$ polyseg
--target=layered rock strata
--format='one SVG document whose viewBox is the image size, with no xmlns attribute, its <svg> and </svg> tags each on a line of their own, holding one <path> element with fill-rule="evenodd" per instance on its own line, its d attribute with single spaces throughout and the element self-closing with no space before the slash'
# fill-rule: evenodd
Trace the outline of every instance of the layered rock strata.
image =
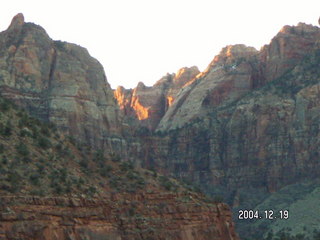
<svg viewBox="0 0 320 240">
<path fill-rule="evenodd" d="M 235 240 L 239 239 L 235 233 L 229 208 L 225 204 L 209 205 L 201 205 L 196 196 L 179 194 L 151 193 L 143 194 L 116 194 L 107 199 L 100 200 L 96 199 L 63 198 L 15 197 L 1 197 L 0 208 L 0 239 L 7 240 L 19 239 L 30 240 L 54 240 L 69 239 L 82 240 L 86 239 L 95 240 L 101 239 L 124 240 L 140 239 L 179 240 Z"/>
</svg>

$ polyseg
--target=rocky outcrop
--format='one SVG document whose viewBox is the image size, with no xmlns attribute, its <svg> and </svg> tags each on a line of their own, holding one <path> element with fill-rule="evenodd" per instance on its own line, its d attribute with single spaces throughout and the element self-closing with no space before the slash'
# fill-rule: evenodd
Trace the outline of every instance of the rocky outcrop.
<svg viewBox="0 0 320 240">
<path fill-rule="evenodd" d="M 272 81 L 278 78 L 289 70 L 293 67 L 307 55 L 313 50 L 315 44 L 319 39 L 319 28 L 308 24 L 300 23 L 296 26 L 284 26 L 280 31 L 271 41 L 269 45 L 264 46 L 261 50 L 259 55 L 261 75 L 259 81 L 256 85 L 259 86 L 263 85 L 268 82 Z"/>
<path fill-rule="evenodd" d="M 255 74 L 255 68 L 257 52 L 254 48 L 243 45 L 236 45 L 234 46 L 228 46 L 221 51 L 219 55 L 215 57 L 206 70 L 198 76 L 194 82 L 183 88 L 172 105 L 161 120 L 157 129 L 157 131 L 165 131 L 181 127 L 187 123 L 197 118 L 201 118 L 207 113 L 206 109 L 210 107 L 216 107 L 223 103 L 235 101 L 253 88 L 253 78 Z"/>
<path fill-rule="evenodd" d="M 85 239 L 96 240 L 100 239 L 125 240 L 137 239 L 182 240 L 235 240 L 239 239 L 235 233 L 229 208 L 224 204 L 202 205 L 195 195 L 155 193 L 147 193 L 143 194 L 116 194 L 104 199 L 57 198 L 19 197 L 0 197 L 0 239 L 7 240 L 19 239 L 30 240 L 36 240 L 73 239 L 78 240 Z"/>
<path fill-rule="evenodd" d="M 74 44 L 51 40 L 43 28 L 31 23 L 25 23 L 22 14 L 18 14 L 13 20 L 8 29 L 0 34 L 0 86 L 1 94 L 29 110 L 31 114 L 40 119 L 53 122 L 61 129 L 65 130 L 70 134 L 94 146 L 101 146 L 104 137 L 116 133 L 119 127 L 118 108 L 114 100 L 112 91 L 106 79 L 103 68 L 99 62 L 90 56 L 87 50 Z"/>
<path fill-rule="evenodd" d="M 258 52 L 253 48 L 242 45 L 227 46 L 213 60 L 205 71 L 198 76 L 197 80 L 188 86 L 184 87 L 173 105 L 161 120 L 157 128 L 158 131 L 165 131 L 181 127 L 187 123 L 197 118 L 202 118 L 208 112 L 208 108 L 215 107 L 238 100 L 245 94 L 252 90 L 263 86 L 269 82 L 277 79 L 297 65 L 304 57 L 314 50 L 315 45 L 319 44 L 319 28 L 308 24 L 300 23 L 296 26 L 285 26 L 281 30 L 272 40 L 270 44 L 265 46 Z"/>
<path fill-rule="evenodd" d="M 154 130 L 165 113 L 173 103 L 178 93 L 184 85 L 191 83 L 199 73 L 198 67 L 192 67 L 190 68 L 182 68 L 175 74 L 168 74 L 155 83 L 152 87 L 147 87 L 141 82 L 132 90 L 126 90 L 122 87 L 118 87 L 114 93 L 120 107 L 128 121 L 132 124 L 132 120 L 138 120 L 137 125 L 146 127 L 151 130 Z"/>
<path fill-rule="evenodd" d="M 224 49 L 209 66 L 207 71 L 200 75 L 195 82 L 184 88 L 160 122 L 157 136 L 146 137 L 145 153 L 148 157 L 147 162 L 166 173 L 172 172 L 178 177 L 197 182 L 213 194 L 230 194 L 226 198 L 236 205 L 245 203 L 244 199 L 253 199 L 252 189 L 259 189 L 266 192 L 274 192 L 282 187 L 306 178 L 318 177 L 320 166 L 317 160 L 320 155 L 319 93 L 319 48 L 320 30 L 316 27 L 300 24 L 296 27 L 287 27 L 276 37 L 269 46 L 264 47 L 260 53 L 243 46 L 231 46 Z M 280 51 L 270 51 L 269 57 L 264 58 L 267 49 L 276 49 Z M 281 70 L 272 72 L 277 66 L 282 66 Z M 233 48 L 239 49 L 232 55 Z M 275 46 L 280 41 L 281 45 Z"/>
</svg>

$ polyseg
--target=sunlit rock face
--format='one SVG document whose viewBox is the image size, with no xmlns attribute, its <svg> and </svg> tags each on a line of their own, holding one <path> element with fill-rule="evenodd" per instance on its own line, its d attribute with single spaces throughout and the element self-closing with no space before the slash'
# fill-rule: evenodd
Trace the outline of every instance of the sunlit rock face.
<svg viewBox="0 0 320 240">
<path fill-rule="evenodd" d="M 86 49 L 77 45 L 53 40 L 49 37 L 43 28 L 32 23 L 25 23 L 22 14 L 18 14 L 13 20 L 8 29 L 0 34 L 0 84 L 2 95 L 13 100 L 30 111 L 34 116 L 46 121 L 50 121 L 74 136 L 95 146 L 100 146 L 104 137 L 117 132 L 118 128 L 118 107 L 114 100 L 112 91 L 106 79 L 103 68 L 97 60 L 91 57 Z"/>
<path fill-rule="evenodd" d="M 198 67 L 192 67 L 190 68 L 182 68 L 175 74 L 168 74 L 155 83 L 152 87 L 147 87 L 141 82 L 132 90 L 126 90 L 121 87 L 117 88 L 114 93 L 121 110 L 122 110 L 127 119 L 138 120 L 137 124 L 141 126 L 146 127 L 151 130 L 154 130 L 157 126 L 160 120 L 168 109 L 173 103 L 177 95 L 183 86 L 192 82 L 199 73 Z"/>
<path fill-rule="evenodd" d="M 243 45 L 226 46 L 214 59 L 205 71 L 197 76 L 197 79 L 187 86 L 181 89 L 174 102 L 161 120 L 157 128 L 158 131 L 165 131 L 179 127 L 197 118 L 202 117 L 208 107 L 218 107 L 221 103 L 230 102 L 238 99 L 253 88 L 253 77 L 257 67 L 257 62 L 256 60 L 258 51 L 251 47 L 247 47 Z"/>
</svg>

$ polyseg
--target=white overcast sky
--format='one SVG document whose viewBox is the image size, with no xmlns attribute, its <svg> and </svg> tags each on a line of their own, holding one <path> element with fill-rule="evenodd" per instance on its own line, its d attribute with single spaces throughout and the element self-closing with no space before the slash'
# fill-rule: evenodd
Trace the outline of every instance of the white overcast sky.
<svg viewBox="0 0 320 240">
<path fill-rule="evenodd" d="M 66 41 L 78 44 L 88 49 L 91 55 L 100 61 L 103 65 L 109 82 L 113 88 L 123 84 L 126 88 L 135 87 L 140 80 L 150 86 L 167 73 L 175 72 L 182 67 L 195 65 L 199 67 L 200 71 L 204 70 L 216 54 L 226 45 L 240 43 L 260 49 L 264 44 L 268 44 L 273 36 L 285 25 L 295 25 L 300 22 L 317 25 L 320 14 L 320 0 L 218 0 L 92 0 L 88 1 L 60 0 L 51 1 L 43 0 L 7 0 L 1 2 L 0 13 L 0 31 L 5 30 L 10 23 L 13 16 L 20 12 L 24 13 L 26 22 L 33 22 L 44 27 L 52 39 Z"/>
</svg>

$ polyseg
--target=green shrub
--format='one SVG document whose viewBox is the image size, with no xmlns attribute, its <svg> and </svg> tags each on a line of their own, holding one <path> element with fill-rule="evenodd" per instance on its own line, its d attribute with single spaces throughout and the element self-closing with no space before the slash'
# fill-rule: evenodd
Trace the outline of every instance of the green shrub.
<svg viewBox="0 0 320 240">
<path fill-rule="evenodd" d="M 27 137 L 25 136 L 31 137 L 32 135 L 30 131 L 26 129 L 21 129 L 19 135 L 22 137 Z"/>
<path fill-rule="evenodd" d="M 8 164 L 8 160 L 6 156 L 3 156 L 1 162 L 3 165 L 7 165 Z"/>
<path fill-rule="evenodd" d="M 27 147 L 24 143 L 20 142 L 16 147 L 17 153 L 21 155 L 22 156 L 29 156 L 30 153 L 28 148 Z"/>
<path fill-rule="evenodd" d="M 119 162 L 121 159 L 119 155 L 115 153 L 110 153 L 110 157 L 111 161 L 115 162 Z"/>
<path fill-rule="evenodd" d="M 86 159 L 82 159 L 79 163 L 79 164 L 82 168 L 87 169 L 88 167 L 88 161 Z"/>
<path fill-rule="evenodd" d="M 122 162 L 119 166 L 121 171 L 124 172 L 128 171 L 129 170 L 133 170 L 134 168 L 133 163 L 131 162 Z"/>
<path fill-rule="evenodd" d="M 37 168 L 37 172 L 41 175 L 43 175 L 45 173 L 45 169 L 44 165 L 43 165 L 40 163 L 36 163 Z"/>
<path fill-rule="evenodd" d="M 16 192 L 18 191 L 20 187 L 22 177 L 21 179 L 21 176 L 15 171 L 11 171 L 13 172 L 9 172 L 7 179 L 7 180 L 10 184 L 10 192 Z"/>
<path fill-rule="evenodd" d="M 100 175 L 103 177 L 107 177 L 112 170 L 112 167 L 108 165 L 104 166 L 99 170 Z"/>
<path fill-rule="evenodd" d="M 109 183 L 111 188 L 116 189 L 118 190 L 120 187 L 120 183 L 119 185 L 120 178 L 118 176 L 114 176 L 110 178 Z"/>
<path fill-rule="evenodd" d="M 169 191 L 174 189 L 175 187 L 175 185 L 171 182 L 169 178 L 165 176 L 160 176 L 159 181 L 161 186 L 162 186 L 167 190 Z"/>
<path fill-rule="evenodd" d="M 2 144 L 0 144 L 0 154 L 3 154 L 5 150 L 5 146 Z"/>
<path fill-rule="evenodd" d="M 31 126 L 32 133 L 32 137 L 33 139 L 37 139 L 39 136 L 39 131 L 37 127 L 35 126 Z"/>
<path fill-rule="evenodd" d="M 26 163 L 26 164 L 31 162 L 33 160 L 27 156 L 24 156 L 22 159 L 23 162 Z"/>
<path fill-rule="evenodd" d="M 79 177 L 78 182 L 78 184 L 82 185 L 86 183 L 85 182 L 83 178 Z"/>
<path fill-rule="evenodd" d="M 58 143 L 55 147 L 57 151 L 60 151 L 58 152 L 62 151 L 63 147 L 61 143 Z"/>
<path fill-rule="evenodd" d="M 12 135 L 12 125 L 9 119 L 6 124 L 6 126 L 3 126 L 3 124 L 0 128 L 1 132 L 1 135 L 8 137 Z"/>
<path fill-rule="evenodd" d="M 45 136 L 50 137 L 51 135 L 50 131 L 48 127 L 49 126 L 43 125 L 42 126 L 40 131 L 42 135 L 43 134 Z"/>
<path fill-rule="evenodd" d="M 65 42 L 58 40 L 53 42 L 55 43 L 54 44 L 56 48 L 60 50 L 64 50 Z"/>
<path fill-rule="evenodd" d="M 66 168 L 61 168 L 59 171 L 59 178 L 61 182 L 66 182 L 67 180 L 68 172 Z"/>
<path fill-rule="evenodd" d="M 45 137 L 40 137 L 38 140 L 38 145 L 43 149 L 47 149 L 51 147 L 51 143 L 49 139 Z"/>
<path fill-rule="evenodd" d="M 29 180 L 32 185 L 39 186 L 40 182 L 40 175 L 38 173 L 34 173 L 29 176 Z"/>
<path fill-rule="evenodd" d="M 95 154 L 93 159 L 95 162 L 102 163 L 105 161 L 104 154 L 103 150 L 97 150 Z"/>
<path fill-rule="evenodd" d="M 51 186 L 53 189 L 54 193 L 59 194 L 63 193 L 63 189 L 61 185 L 59 183 L 53 182 L 55 183 L 51 184 Z"/>
<path fill-rule="evenodd" d="M 128 215 L 131 217 L 133 217 L 135 214 L 135 210 L 132 206 L 128 211 Z"/>
<path fill-rule="evenodd" d="M 3 112 L 7 112 L 11 107 L 11 105 L 9 101 L 5 99 L 2 99 L 1 103 L 0 104 L 0 110 Z"/>
<path fill-rule="evenodd" d="M 26 113 L 23 113 L 19 116 L 21 116 L 19 120 L 18 125 L 19 128 L 26 127 L 30 127 L 32 126 L 32 122 L 30 118 Z"/>
<path fill-rule="evenodd" d="M 93 197 L 97 192 L 97 190 L 95 186 L 89 186 L 87 190 L 86 189 L 86 194 L 90 196 L 91 197 Z"/>
<path fill-rule="evenodd" d="M 75 146 L 76 144 L 76 139 L 72 136 L 70 134 L 67 138 L 71 144 Z"/>
</svg>

